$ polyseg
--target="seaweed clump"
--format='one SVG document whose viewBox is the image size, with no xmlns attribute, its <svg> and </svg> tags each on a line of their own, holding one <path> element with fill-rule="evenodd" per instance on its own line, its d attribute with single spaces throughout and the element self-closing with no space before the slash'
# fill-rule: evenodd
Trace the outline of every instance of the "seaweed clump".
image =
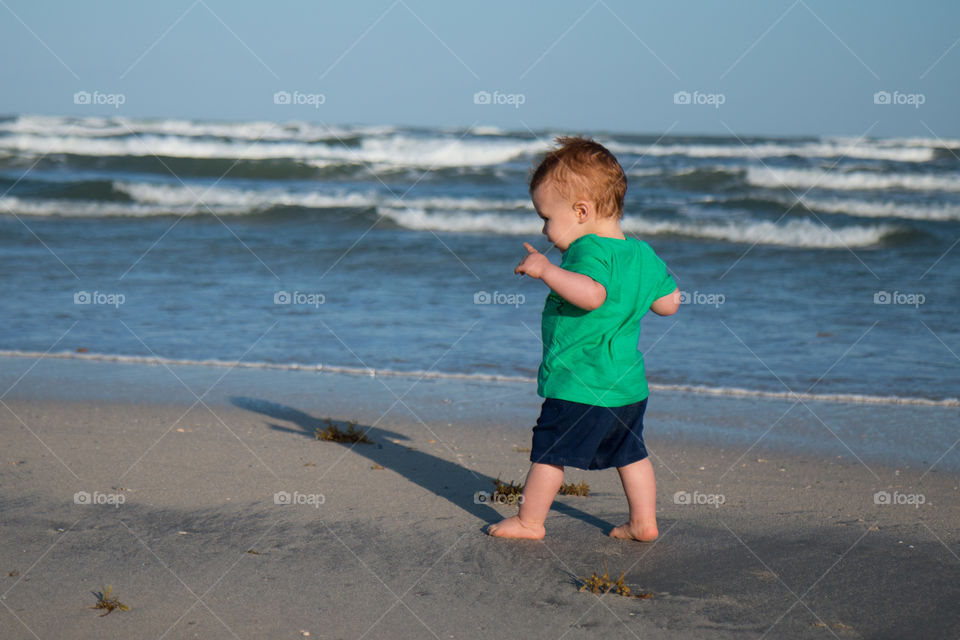
<svg viewBox="0 0 960 640">
<path fill-rule="evenodd" d="M 585 481 L 581 481 L 578 483 L 571 482 L 562 484 L 558 492 L 560 495 L 589 496 L 590 490 L 589 485 Z"/>
<path fill-rule="evenodd" d="M 112 587 L 108 586 L 99 592 L 93 592 L 98 599 L 97 603 L 90 609 L 107 609 L 100 617 L 104 617 L 112 612 L 116 609 L 123 611 L 129 611 L 129 607 L 119 601 L 117 597 L 112 596 Z"/>
<path fill-rule="evenodd" d="M 352 421 L 349 422 L 346 430 L 341 429 L 328 418 L 324 420 L 326 427 L 325 429 L 317 428 L 314 434 L 316 440 L 320 440 L 331 441 L 341 443 L 352 443 L 373 444 L 373 441 L 369 439 L 363 431 L 356 428 L 356 423 Z"/>
<path fill-rule="evenodd" d="M 599 577 L 595 571 L 589 578 L 583 579 L 577 578 L 581 585 L 579 591 L 581 592 L 587 590 L 595 594 L 604 594 L 612 592 L 622 596 L 643 599 L 649 599 L 655 596 L 652 592 L 641 592 L 637 594 L 632 593 L 629 587 L 624 582 L 625 572 L 622 572 L 618 579 L 615 581 L 610 578 L 605 558 L 604 561 L 604 574 Z"/>
<path fill-rule="evenodd" d="M 502 482 L 499 477 L 493 481 L 495 486 L 493 494 L 493 500 L 497 503 L 514 505 L 519 504 L 522 497 L 523 484 L 511 482 L 507 483 Z"/>
</svg>

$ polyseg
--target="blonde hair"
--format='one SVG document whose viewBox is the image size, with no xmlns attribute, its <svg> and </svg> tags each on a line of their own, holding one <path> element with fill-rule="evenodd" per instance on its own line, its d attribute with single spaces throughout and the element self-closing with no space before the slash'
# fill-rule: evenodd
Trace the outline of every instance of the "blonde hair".
<svg viewBox="0 0 960 640">
<path fill-rule="evenodd" d="M 600 217 L 623 216 L 623 202 L 627 187 L 627 178 L 615 156 L 601 144 L 585 137 L 557 137 L 556 142 L 560 147 L 548 152 L 532 173 L 529 190 L 531 194 L 544 183 L 552 182 L 563 197 L 572 201 L 583 199 L 593 202 Z"/>
</svg>

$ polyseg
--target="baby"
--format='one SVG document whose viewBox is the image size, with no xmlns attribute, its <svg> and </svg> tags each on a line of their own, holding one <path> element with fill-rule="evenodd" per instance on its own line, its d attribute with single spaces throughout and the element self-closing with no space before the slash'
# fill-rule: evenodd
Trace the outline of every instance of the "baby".
<svg viewBox="0 0 960 640">
<path fill-rule="evenodd" d="M 648 393 L 642 353 L 638 349 L 641 317 L 649 310 L 664 316 L 676 313 L 681 300 L 677 288 L 664 263 L 645 242 L 625 237 L 620 226 L 627 179 L 616 157 L 603 146 L 589 139 L 565 137 L 556 139 L 560 147 L 548 153 L 531 176 L 530 193 L 536 211 L 544 222 L 542 233 L 564 254 L 559 268 L 526 242 L 526 255 L 514 271 L 543 281 L 550 289 L 542 314 L 543 357 L 538 374 L 538 394 L 545 398 L 533 434 L 530 471 L 527 476 L 518 515 L 489 526 L 487 533 L 496 537 L 540 539 L 545 535 L 544 520 L 563 481 L 564 465 L 585 469 L 617 468 L 629 505 L 629 521 L 609 532 L 612 537 L 648 541 L 657 539 L 655 476 L 641 435 Z"/>
</svg>

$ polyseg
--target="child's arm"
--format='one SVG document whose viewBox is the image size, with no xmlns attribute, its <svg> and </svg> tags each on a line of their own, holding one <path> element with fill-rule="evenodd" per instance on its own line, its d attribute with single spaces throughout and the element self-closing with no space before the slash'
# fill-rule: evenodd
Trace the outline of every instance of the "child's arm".
<svg viewBox="0 0 960 640">
<path fill-rule="evenodd" d="M 565 300 L 582 309 L 589 311 L 600 307 L 606 299 L 606 288 L 588 276 L 563 269 L 551 263 L 547 258 L 528 243 L 523 243 L 528 253 L 515 269 L 514 274 L 525 274 L 536 279 L 540 279 Z"/>
<path fill-rule="evenodd" d="M 673 292 L 654 301 L 649 309 L 656 314 L 662 316 L 668 316 L 676 313 L 680 305 L 681 298 L 679 290 L 675 289 Z"/>
</svg>

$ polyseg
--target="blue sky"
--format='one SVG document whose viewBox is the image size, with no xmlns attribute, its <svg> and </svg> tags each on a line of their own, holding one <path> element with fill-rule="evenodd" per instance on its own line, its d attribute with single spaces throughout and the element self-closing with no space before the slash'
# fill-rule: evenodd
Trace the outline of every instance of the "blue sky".
<svg viewBox="0 0 960 640">
<path fill-rule="evenodd" d="M 262 120 L 465 127 L 490 124 L 508 129 L 736 134 L 960 137 L 960 2 L 841 2 L 817 0 L 741 0 L 737 2 L 488 2 L 481 5 L 430 0 L 383 0 L 353 3 L 186 0 L 86 3 L 0 0 L 0 50 L 3 56 L 1 112 L 229 120 Z M 78 90 L 98 97 L 102 104 L 74 104 Z M 299 97 L 301 104 L 275 104 L 278 90 Z M 886 91 L 898 104 L 874 104 L 877 91 Z M 675 93 L 689 92 L 692 104 L 676 104 Z M 475 102 L 475 93 L 489 92 L 492 103 Z"/>
</svg>

